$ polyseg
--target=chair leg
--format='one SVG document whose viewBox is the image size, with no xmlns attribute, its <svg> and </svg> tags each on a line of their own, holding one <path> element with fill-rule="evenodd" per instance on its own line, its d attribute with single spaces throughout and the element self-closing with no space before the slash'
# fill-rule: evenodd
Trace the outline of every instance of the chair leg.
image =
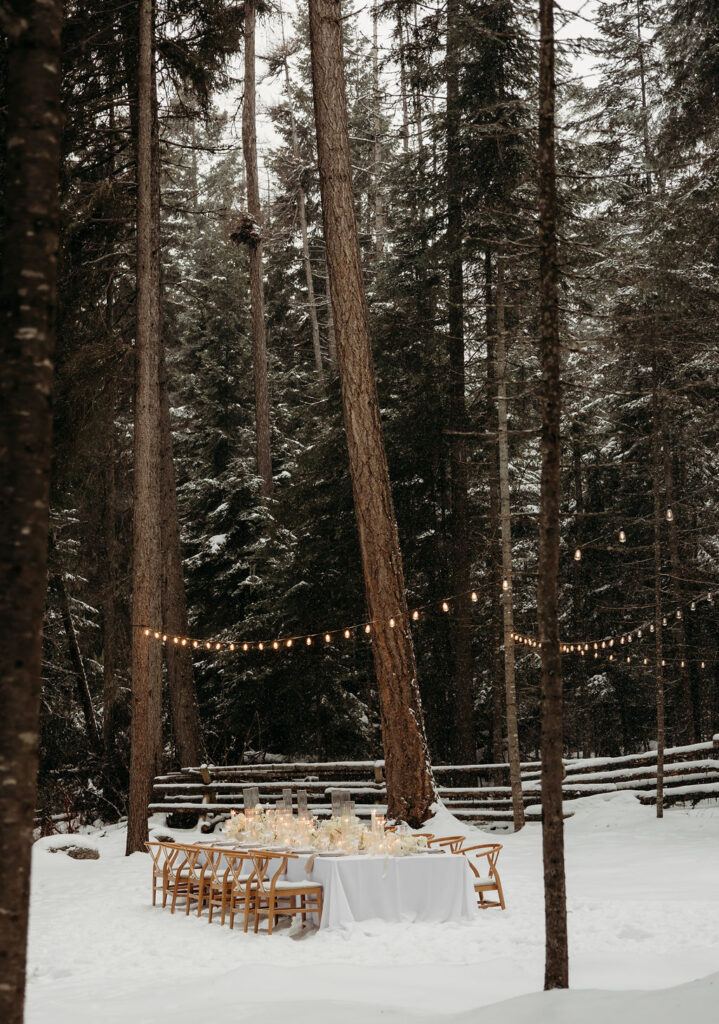
<svg viewBox="0 0 719 1024">
<path fill-rule="evenodd" d="M 275 898 L 274 893 L 269 897 L 268 904 L 268 935 L 271 935 L 273 930 L 273 925 L 275 918 Z"/>
</svg>

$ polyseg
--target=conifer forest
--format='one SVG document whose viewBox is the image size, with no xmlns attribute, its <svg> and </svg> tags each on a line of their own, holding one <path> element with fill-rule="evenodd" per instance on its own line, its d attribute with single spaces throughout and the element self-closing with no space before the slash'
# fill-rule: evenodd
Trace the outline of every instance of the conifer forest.
<svg viewBox="0 0 719 1024">
<path fill-rule="evenodd" d="M 706 743 L 719 731 L 719 9 L 712 0 L 373 0 L 364 5 L 330 0 L 5 0 L 0 6 L 0 176 L 3 358 L 0 406 L 0 819 L 8 826 L 0 857 L 27 882 L 29 865 L 10 834 L 47 832 L 59 820 L 127 822 L 127 852 L 144 849 L 152 778 L 191 766 L 384 760 L 389 817 L 420 827 L 438 796 L 432 766 L 501 765 L 516 829 L 525 821 L 519 764 L 542 763 L 548 988 L 566 986 L 566 902 L 562 848 L 562 758 L 611 758 L 656 750 L 659 779 L 666 749 Z"/>
</svg>

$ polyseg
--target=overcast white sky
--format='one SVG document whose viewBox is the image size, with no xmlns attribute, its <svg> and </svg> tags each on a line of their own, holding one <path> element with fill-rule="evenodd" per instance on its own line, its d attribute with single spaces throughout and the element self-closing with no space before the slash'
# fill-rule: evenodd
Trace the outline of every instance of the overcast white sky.
<svg viewBox="0 0 719 1024">
<path fill-rule="evenodd" d="M 263 153 L 278 141 L 267 112 L 283 96 L 284 84 L 280 77 L 270 81 L 266 74 L 266 66 L 260 58 L 277 47 L 281 39 L 279 20 L 274 14 L 271 19 L 261 18 L 258 24 L 257 53 L 257 110 L 258 156 L 262 166 L 261 175 L 263 191 L 267 188 L 267 176 L 264 168 Z M 566 39 L 596 35 L 593 22 L 598 0 L 559 0 L 557 6 L 572 17 L 560 28 L 561 17 L 557 17 L 557 37 Z M 372 35 L 371 0 L 346 0 L 344 7 L 346 14 L 355 18 L 357 27 L 370 40 Z M 239 105 L 241 101 L 241 86 L 220 99 L 220 106 L 238 116 L 229 129 L 228 144 L 241 145 L 241 131 Z M 300 2 L 304 4 L 307 0 L 282 0 L 286 34 L 291 34 L 290 22 Z M 593 64 L 585 57 L 575 59 L 576 74 L 590 78 Z M 380 21 L 380 46 L 391 44 L 392 25 L 387 21 Z M 393 68 L 383 70 L 383 78 L 392 91 L 398 91 L 392 87 Z M 235 63 L 235 78 L 242 79 L 242 57 L 239 53 Z"/>
</svg>

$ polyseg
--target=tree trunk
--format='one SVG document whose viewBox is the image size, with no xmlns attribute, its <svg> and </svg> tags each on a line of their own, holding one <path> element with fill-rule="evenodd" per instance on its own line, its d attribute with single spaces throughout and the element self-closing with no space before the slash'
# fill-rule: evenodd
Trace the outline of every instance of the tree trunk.
<svg viewBox="0 0 719 1024">
<path fill-rule="evenodd" d="M 23 1019 L 31 847 L 36 802 L 43 619 L 46 592 L 49 490 L 51 455 L 53 365 L 58 227 L 58 186 L 62 124 L 60 94 L 62 2 L 50 0 L 42 5 L 26 0 L 10 0 L 3 4 L 0 22 L 5 39 L 6 77 L 6 151 L 4 236 L 2 243 L 1 323 L 3 356 L 0 383 L 0 670 L 0 1006 L 0 1019 L 6 1024 L 21 1024 Z"/>
<path fill-rule="evenodd" d="M 562 673 L 559 640 L 558 605 L 560 466 L 560 413 L 561 409 L 556 210 L 554 27 L 552 0 L 540 0 L 539 133 L 538 161 L 539 169 L 540 328 L 540 350 L 542 374 L 542 411 L 538 586 L 537 602 L 542 684 L 542 812 L 546 942 L 545 989 L 568 987 L 568 958 L 562 801 L 563 745 Z"/>
<path fill-rule="evenodd" d="M 313 87 L 322 206 L 345 426 L 368 609 L 372 625 L 372 637 L 386 765 L 388 816 L 419 826 L 427 817 L 436 796 L 430 767 L 406 601 L 401 557 L 380 419 L 354 203 L 344 79 L 341 6 L 338 0 L 309 0 Z"/>
<path fill-rule="evenodd" d="M 372 0 L 373 41 L 372 52 L 373 86 L 373 123 L 374 145 L 373 149 L 374 195 L 374 213 L 375 257 L 382 256 L 384 248 L 385 225 L 384 220 L 384 208 L 381 181 L 381 173 L 382 153 L 380 136 L 381 132 L 381 122 L 378 45 L 378 0 Z"/>
<path fill-rule="evenodd" d="M 657 783 L 656 796 L 657 818 L 663 818 L 664 759 L 665 737 L 665 710 L 663 640 L 661 527 L 662 523 L 662 498 L 661 489 L 662 467 L 661 438 L 661 417 L 659 395 L 656 350 L 653 357 L 652 413 L 653 417 L 652 440 L 654 537 L 653 549 L 654 565 L 654 620 L 657 741 Z"/>
<path fill-rule="evenodd" d="M 498 254 L 497 265 L 496 308 L 497 444 L 499 468 L 499 487 L 502 565 L 502 577 L 508 580 L 510 585 L 506 591 L 502 590 L 504 663 L 505 673 L 505 692 L 508 750 L 512 796 L 514 829 L 518 832 L 525 824 L 524 806 L 522 788 L 516 693 L 512 574 L 511 517 L 509 474 L 507 396 L 506 379 L 506 341 L 504 307 L 504 259 Z"/>
<path fill-rule="evenodd" d="M 181 767 L 197 766 L 205 758 L 201 726 L 195 691 L 191 649 L 174 643 L 174 635 L 187 636 L 188 622 L 172 443 L 168 386 L 165 355 L 161 349 L 159 386 L 160 392 L 161 506 L 162 564 L 162 622 L 169 638 L 165 648 L 168 695 L 177 756 Z"/>
<path fill-rule="evenodd" d="M 693 744 L 700 740 L 700 716 L 694 702 L 688 665 L 689 659 L 685 626 L 682 609 L 682 590 L 681 581 L 682 571 L 674 496 L 673 455 L 667 428 L 665 404 L 661 402 L 660 411 L 663 452 L 663 486 L 666 508 L 674 510 L 674 515 L 667 523 L 669 560 L 671 569 L 670 582 L 672 597 L 680 614 L 680 618 L 675 618 L 673 624 L 677 639 L 676 648 L 679 655 L 679 684 L 677 688 L 677 706 L 674 718 L 676 730 L 676 742 L 680 744 Z"/>
<path fill-rule="evenodd" d="M 115 731 L 118 700 L 116 594 L 118 567 L 118 548 L 116 532 L 116 469 L 117 445 L 115 421 L 116 389 L 115 375 L 112 371 L 108 379 L 105 400 L 105 440 L 103 448 L 103 534 L 105 553 L 102 575 L 103 680 L 103 746 L 106 765 L 110 765 L 115 749 Z M 108 346 L 114 347 L 114 324 L 113 275 L 108 282 L 105 319 Z"/>
<path fill-rule="evenodd" d="M 245 168 L 248 212 L 254 226 L 248 243 L 249 259 L 252 341 L 256 421 L 257 465 L 261 483 L 261 494 L 264 499 L 272 494 L 272 466 L 271 462 L 267 351 L 265 328 L 263 272 L 262 214 L 260 202 L 256 136 L 255 79 L 255 36 L 257 0 L 246 0 L 244 7 L 244 67 L 245 73 L 242 112 L 242 139 Z"/>
<path fill-rule="evenodd" d="M 153 293 L 157 309 L 157 323 L 159 358 L 158 375 L 159 401 L 160 495 L 160 520 L 162 555 L 162 625 L 170 638 L 165 647 L 168 696 L 177 756 L 181 767 L 199 765 L 204 755 L 201 727 L 195 692 L 191 650 L 174 643 L 174 635 L 184 636 L 189 632 L 177 498 L 170 410 L 170 401 L 163 333 L 162 299 L 161 198 L 159 129 L 156 82 L 153 73 L 152 92 L 153 133 L 152 189 L 153 259 Z M 158 725 L 161 721 L 161 708 L 157 707 L 156 714 Z"/>
<path fill-rule="evenodd" d="M 587 690 L 587 672 L 586 657 L 581 657 L 577 670 L 580 678 L 578 705 L 577 746 L 582 752 L 581 756 L 588 757 L 590 744 L 589 737 L 589 720 Z M 585 510 L 581 455 L 577 435 L 573 432 L 572 450 L 576 517 L 576 547 L 581 549 L 584 539 L 584 524 Z M 574 560 L 574 572 L 575 636 L 581 636 L 584 631 L 585 588 L 583 566 L 583 560 Z"/>
<path fill-rule="evenodd" d="M 285 82 L 291 131 L 293 159 L 298 176 L 297 193 L 298 215 L 301 232 L 303 260 L 307 292 L 308 311 L 310 319 L 314 360 L 317 373 L 322 379 L 323 373 L 323 366 L 321 345 L 310 254 L 306 210 L 305 195 L 302 179 L 301 157 L 293 105 L 293 100 L 287 55 L 284 51 L 285 41 L 281 7 L 280 9 L 284 63 Z"/>
<path fill-rule="evenodd" d="M 159 329 L 159 280 L 155 269 L 159 263 L 153 255 L 153 243 L 158 243 L 153 225 L 152 177 L 153 147 L 153 39 L 154 9 L 153 0 L 141 0 L 139 10 L 137 96 L 137 271 L 135 371 L 134 490 L 132 645 L 132 716 L 127 854 L 144 850 L 147 833 L 147 810 L 153 777 L 157 773 L 161 699 L 161 646 L 144 631 L 161 628 L 161 575 L 160 487 L 161 483 L 159 381 L 160 346 Z"/>
<path fill-rule="evenodd" d="M 492 655 L 491 671 L 492 711 L 491 727 L 492 741 L 492 761 L 498 764 L 504 762 L 505 703 L 504 669 L 502 657 L 503 620 L 502 603 L 502 556 L 500 535 L 499 464 L 493 442 L 497 421 L 495 404 L 496 382 L 496 312 L 492 289 L 492 264 L 491 249 L 485 251 L 485 308 L 487 360 L 487 432 L 489 436 L 487 449 L 490 528 L 489 535 L 491 555 L 491 589 Z M 502 771 L 498 771 L 495 776 L 495 785 L 506 785 L 506 779 Z"/>
<path fill-rule="evenodd" d="M 81 708 L 84 719 L 90 747 L 94 752 L 99 754 L 102 748 L 83 659 L 73 623 L 69 597 L 62 570 L 61 568 L 51 576 L 51 587 L 56 591 L 59 599 L 61 615 L 68 645 L 68 651 L 75 676 L 78 702 Z M 55 547 L 51 536 L 50 541 L 51 551 Z"/>
<path fill-rule="evenodd" d="M 471 602 L 469 594 L 471 587 L 467 453 L 467 422 L 465 392 L 463 243 L 461 180 L 457 167 L 460 156 L 459 123 L 459 63 L 460 31 L 457 0 L 448 0 L 447 11 L 447 229 L 446 235 L 448 270 L 449 437 L 452 496 L 452 592 L 458 596 L 454 603 L 454 634 L 455 680 L 457 696 L 456 718 L 457 756 L 463 763 L 472 763 L 476 757 L 476 745 L 474 715 Z"/>
<path fill-rule="evenodd" d="M 334 318 L 331 297 L 331 291 L 329 277 L 329 267 L 326 265 L 326 292 L 327 314 L 327 330 L 328 352 L 328 360 L 331 365 L 335 366 L 337 362 L 337 358 L 336 339 L 334 325 Z"/>
<path fill-rule="evenodd" d="M 399 62 L 400 72 L 400 87 L 402 111 L 402 123 L 401 134 L 404 154 L 409 152 L 409 118 L 408 107 L 406 62 L 404 36 L 404 25 L 402 8 L 398 6 L 396 14 Z"/>
</svg>

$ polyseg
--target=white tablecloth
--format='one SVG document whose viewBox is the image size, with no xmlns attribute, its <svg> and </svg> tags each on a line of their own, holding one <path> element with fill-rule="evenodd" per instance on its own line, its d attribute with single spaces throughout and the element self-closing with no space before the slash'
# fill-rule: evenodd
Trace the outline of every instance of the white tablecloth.
<svg viewBox="0 0 719 1024">
<path fill-rule="evenodd" d="M 473 920 L 478 912 L 471 870 L 464 857 L 447 853 L 392 857 L 362 855 L 338 857 L 315 857 L 311 872 L 305 872 L 309 857 L 304 855 L 289 861 L 287 876 L 292 881 L 315 881 L 323 884 L 323 911 L 320 925 L 321 929 L 337 929 L 353 922 L 377 918 L 397 922 L 460 922 Z"/>
</svg>

